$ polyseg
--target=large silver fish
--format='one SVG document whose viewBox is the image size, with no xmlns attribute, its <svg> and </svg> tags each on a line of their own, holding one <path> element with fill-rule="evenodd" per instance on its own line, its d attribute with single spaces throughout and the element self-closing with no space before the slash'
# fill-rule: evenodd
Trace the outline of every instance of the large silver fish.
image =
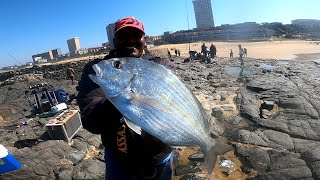
<svg viewBox="0 0 320 180">
<path fill-rule="evenodd" d="M 145 131 L 172 146 L 199 146 L 203 152 L 205 156 L 206 167 L 210 175 L 213 170 L 217 155 L 222 154 L 233 149 L 231 146 L 219 143 L 210 137 L 208 126 L 208 119 L 205 112 L 200 103 L 197 99 L 187 87 L 173 72 L 161 65 L 154 62 L 139 58 L 115 58 L 108 60 L 104 60 L 92 66 L 96 74 L 88 76 L 102 88 L 108 100 L 132 123 L 140 127 Z"/>
</svg>

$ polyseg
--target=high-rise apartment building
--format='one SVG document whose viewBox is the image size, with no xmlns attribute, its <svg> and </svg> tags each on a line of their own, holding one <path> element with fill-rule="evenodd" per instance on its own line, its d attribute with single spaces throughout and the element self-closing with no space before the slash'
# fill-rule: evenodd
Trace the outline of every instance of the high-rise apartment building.
<svg viewBox="0 0 320 180">
<path fill-rule="evenodd" d="M 114 31 L 115 27 L 115 23 L 110 23 L 112 24 L 107 25 L 106 30 L 108 39 L 109 45 L 111 48 L 114 48 L 113 39 L 115 34 Z"/>
<path fill-rule="evenodd" d="M 75 54 L 76 50 L 79 50 L 80 49 L 80 45 L 79 38 L 77 37 L 73 37 L 75 38 L 72 38 L 68 40 L 67 41 L 68 46 L 70 54 Z"/>
<path fill-rule="evenodd" d="M 193 3 L 195 15 L 196 20 L 197 28 L 203 28 L 214 27 L 214 22 L 212 8 L 211 4 L 211 0 L 193 0 Z"/>
<path fill-rule="evenodd" d="M 59 48 L 58 48 L 51 50 L 51 51 L 54 59 L 58 58 L 61 54 L 61 49 Z"/>
</svg>

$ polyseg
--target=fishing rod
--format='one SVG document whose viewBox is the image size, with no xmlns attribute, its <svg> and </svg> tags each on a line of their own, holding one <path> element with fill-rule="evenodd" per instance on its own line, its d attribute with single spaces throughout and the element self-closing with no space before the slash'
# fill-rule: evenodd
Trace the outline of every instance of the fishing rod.
<svg viewBox="0 0 320 180">
<path fill-rule="evenodd" d="M 187 0 L 186 0 L 186 4 L 187 18 L 188 32 L 188 36 L 189 50 L 188 50 L 190 53 L 190 34 L 189 30 L 190 32 L 189 24 L 188 11 L 188 9 Z"/>
<path fill-rule="evenodd" d="M 22 66 L 23 66 L 21 62 L 19 61 L 9 53 L 7 54 L 14 59 L 16 61 Z"/>
</svg>

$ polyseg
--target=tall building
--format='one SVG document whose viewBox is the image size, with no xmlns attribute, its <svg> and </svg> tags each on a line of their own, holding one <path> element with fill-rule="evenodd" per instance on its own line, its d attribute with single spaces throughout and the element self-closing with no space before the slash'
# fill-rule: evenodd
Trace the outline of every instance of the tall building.
<svg viewBox="0 0 320 180">
<path fill-rule="evenodd" d="M 54 59 L 58 58 L 61 54 L 61 49 L 59 48 L 57 48 L 52 50 L 51 49 L 52 53 Z"/>
<path fill-rule="evenodd" d="M 77 37 L 73 37 L 75 38 L 72 38 L 68 40 L 67 41 L 68 46 L 70 54 L 73 54 L 71 55 L 75 54 L 76 51 L 80 49 L 80 45 L 79 38 Z"/>
<path fill-rule="evenodd" d="M 214 27 L 214 22 L 212 8 L 211 4 L 211 0 L 193 0 L 193 3 L 195 15 L 196 20 L 197 28 L 203 28 Z"/>
<path fill-rule="evenodd" d="M 107 25 L 106 30 L 108 39 L 109 45 L 111 48 L 114 48 L 113 39 L 115 34 L 114 31 L 115 27 L 115 23 L 110 23 L 112 24 Z"/>
</svg>

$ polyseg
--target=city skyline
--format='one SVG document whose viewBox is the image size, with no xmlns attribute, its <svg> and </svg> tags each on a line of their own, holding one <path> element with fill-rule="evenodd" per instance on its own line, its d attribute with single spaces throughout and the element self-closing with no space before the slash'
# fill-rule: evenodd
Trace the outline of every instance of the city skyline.
<svg viewBox="0 0 320 180">
<path fill-rule="evenodd" d="M 26 1 L 13 0 L 3 2 L 0 8 L 0 16 L 3 17 L 2 26 L 0 33 L 0 67 L 20 64 L 15 59 L 19 60 L 23 64 L 27 62 L 32 62 L 32 55 L 48 51 L 53 49 L 60 48 L 63 54 L 68 52 L 67 40 L 74 37 L 81 39 L 81 47 L 86 48 L 99 46 L 107 40 L 106 26 L 120 18 L 131 15 L 144 22 L 146 34 L 151 36 L 160 35 L 167 31 L 175 32 L 176 31 L 196 28 L 196 23 L 192 0 L 188 0 L 168 1 L 170 0 L 152 1 L 142 0 L 137 2 L 121 0 L 115 2 L 108 0 L 97 0 L 93 3 L 82 3 L 73 0 L 67 1 L 58 0 L 54 1 L 44 1 L 38 0 Z M 302 0 L 291 1 L 287 0 L 278 1 L 276 0 L 270 0 L 263 3 L 252 0 L 244 0 L 239 3 L 232 0 L 211 0 L 215 26 L 223 24 L 233 24 L 245 22 L 255 22 L 259 23 L 268 22 L 281 22 L 285 24 L 290 24 L 293 19 L 320 19 L 320 15 L 317 9 L 320 4 L 317 0 L 309 0 L 308 3 Z"/>
</svg>

